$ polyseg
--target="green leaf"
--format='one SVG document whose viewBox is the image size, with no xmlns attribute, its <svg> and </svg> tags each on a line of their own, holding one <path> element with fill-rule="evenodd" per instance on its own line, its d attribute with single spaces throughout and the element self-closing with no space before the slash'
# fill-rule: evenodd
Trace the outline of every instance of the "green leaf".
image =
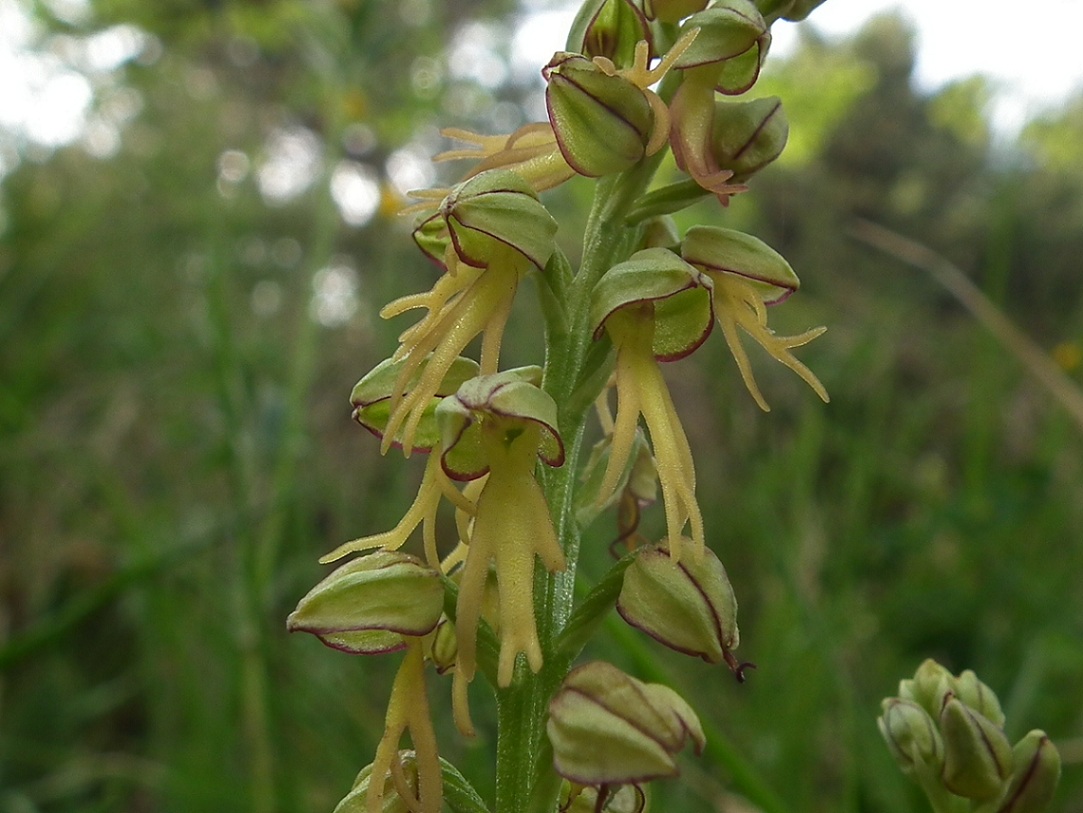
<svg viewBox="0 0 1083 813">
<path fill-rule="evenodd" d="M 627 216 L 626 221 L 627 225 L 635 225 L 653 217 L 678 212 L 698 202 L 708 196 L 710 192 L 702 187 L 694 180 L 688 179 L 658 188 L 642 196 Z"/>
<path fill-rule="evenodd" d="M 451 763 L 441 758 L 440 762 L 443 781 L 443 792 L 445 805 L 450 809 L 451 813 L 489 813 L 488 808 L 481 797 L 469 782 Z"/>
<path fill-rule="evenodd" d="M 615 606 L 623 584 L 624 572 L 634 559 L 634 554 L 629 554 L 617 562 L 573 611 L 564 629 L 555 643 L 555 652 L 569 663 L 576 658 L 593 635 L 608 613 Z"/>
</svg>

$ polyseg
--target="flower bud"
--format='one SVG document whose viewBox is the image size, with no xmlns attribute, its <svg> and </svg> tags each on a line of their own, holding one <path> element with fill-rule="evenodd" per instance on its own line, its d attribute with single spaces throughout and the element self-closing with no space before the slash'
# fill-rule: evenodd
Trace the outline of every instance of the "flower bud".
<svg viewBox="0 0 1083 813">
<path fill-rule="evenodd" d="M 652 34 L 648 20 L 633 0 L 585 0 L 571 27 L 567 43 L 567 50 L 591 58 L 598 56 L 608 58 L 619 68 L 630 67 L 633 63 L 636 44 L 640 41 L 652 42 Z"/>
<path fill-rule="evenodd" d="M 682 243 L 681 253 L 686 262 L 709 273 L 730 274 L 739 277 L 752 288 L 765 305 L 778 304 L 799 288 L 799 280 L 789 263 L 777 252 L 754 236 L 723 227 L 697 226 L 688 230 Z"/>
<path fill-rule="evenodd" d="M 932 659 L 926 659 L 917 669 L 913 679 L 907 679 L 900 682 L 899 697 L 916 703 L 935 718 L 939 716 L 945 695 L 951 691 L 953 677 L 947 669 Z"/>
<path fill-rule="evenodd" d="M 943 784 L 951 792 L 969 799 L 983 801 L 997 798 L 1003 791 L 1007 780 L 1012 775 L 1013 757 L 1011 746 L 1001 730 L 982 715 L 967 706 L 949 693 L 940 714 L 939 725 L 944 742 L 944 763 L 942 773 Z"/>
<path fill-rule="evenodd" d="M 428 655 L 438 674 L 446 674 L 454 665 L 458 650 L 457 641 L 453 623 L 448 618 L 442 618 L 438 625 L 430 643 Z"/>
<path fill-rule="evenodd" d="M 673 217 L 667 214 L 663 214 L 646 220 L 643 225 L 643 236 L 640 241 L 639 250 L 650 248 L 665 248 L 672 249 L 680 244 L 680 237 L 676 222 Z"/>
<path fill-rule="evenodd" d="M 794 0 L 754 0 L 758 9 L 765 19 L 770 20 L 776 19 L 789 12 L 794 3 Z"/>
<path fill-rule="evenodd" d="M 607 74 L 595 63 L 578 54 L 558 53 L 542 72 L 547 81 L 546 102 L 550 120 L 561 152 L 567 163 L 581 175 L 596 177 L 616 173 L 632 167 L 644 157 L 653 132 L 655 115 L 643 91 L 623 76 Z"/>
<path fill-rule="evenodd" d="M 653 319 L 655 330 L 652 350 L 655 357 L 662 361 L 676 360 L 693 352 L 708 336 L 713 326 L 711 295 L 712 285 L 709 279 L 671 251 L 663 248 L 650 248 L 638 252 L 605 273 L 595 287 L 592 296 L 591 316 L 596 339 L 602 334 L 606 320 L 619 310 L 648 303 L 654 307 Z"/>
<path fill-rule="evenodd" d="M 354 408 L 352 416 L 356 422 L 378 437 L 383 437 L 390 418 L 393 392 L 399 377 L 407 363 L 406 359 L 395 362 L 388 358 L 378 365 L 358 382 L 351 393 L 350 400 Z M 453 361 L 418 424 L 413 444 L 415 448 L 430 449 L 439 442 L 440 433 L 434 417 L 434 411 L 439 399 L 455 392 L 463 382 L 477 376 L 480 366 L 473 360 L 463 357 L 459 357 Z M 424 366 L 417 366 L 403 392 L 411 391 L 424 371 Z"/>
<path fill-rule="evenodd" d="M 771 40 L 770 29 L 752 0 L 721 0 L 705 10 L 693 15 L 684 23 L 682 30 L 701 29 L 696 39 L 674 64 L 677 69 L 709 68 L 716 90 L 727 95 L 737 95 L 746 91 L 755 83 Z"/>
<path fill-rule="evenodd" d="M 1013 750 L 1014 769 L 1010 784 L 996 813 L 1045 813 L 1052 800 L 1060 778 L 1061 762 L 1059 752 L 1046 734 L 1039 730 L 1032 730 L 1016 744 Z"/>
<path fill-rule="evenodd" d="M 441 219 L 446 227 L 448 236 L 460 261 L 473 267 L 487 267 L 498 253 L 509 250 L 538 269 L 543 269 L 553 251 L 557 223 L 538 199 L 532 187 L 517 173 L 510 170 L 495 169 L 482 172 L 453 187 L 442 203 L 438 212 L 419 225 L 414 234 L 421 248 L 431 255 L 434 227 L 430 221 Z"/>
<path fill-rule="evenodd" d="M 744 102 L 716 101 L 712 140 L 712 150 L 720 169 L 732 171 L 734 181 L 743 181 L 779 157 L 785 147 L 788 136 L 788 123 L 780 101 L 776 96 Z"/>
<path fill-rule="evenodd" d="M 944 745 L 932 717 L 918 704 L 909 700 L 888 697 L 882 703 L 883 714 L 877 721 L 878 727 L 893 757 L 906 775 L 913 776 L 924 769 L 938 772 L 943 760 Z"/>
<path fill-rule="evenodd" d="M 547 732 L 554 749 L 554 765 L 558 774 L 573 782 L 598 787 L 602 785 L 640 783 L 656 778 L 675 776 L 679 771 L 675 757 L 690 737 L 698 754 L 705 746 L 705 738 L 697 717 L 688 704 L 669 688 L 658 684 L 644 684 L 605 662 L 591 662 L 571 671 L 550 704 Z"/>
<path fill-rule="evenodd" d="M 419 637 L 431 632 L 440 619 L 444 598 L 444 589 L 439 573 L 413 556 L 395 551 L 378 551 L 350 561 L 332 572 L 303 597 L 287 620 L 287 630 L 313 633 L 327 646 L 353 654 L 375 654 L 403 649 L 406 644 L 404 636 Z"/>
<path fill-rule="evenodd" d="M 617 610 L 626 621 L 672 649 L 699 657 L 711 663 L 733 660 L 730 652 L 739 645 L 739 633 L 736 619 L 737 602 L 724 566 L 711 550 L 705 548 L 703 557 L 686 557 L 676 564 L 663 546 L 651 546 L 640 549 L 625 572 L 622 589 L 617 602 Z"/>
<path fill-rule="evenodd" d="M 1005 717 L 996 694 L 987 685 L 980 681 L 972 670 L 966 670 L 951 680 L 951 688 L 957 698 L 967 706 L 982 715 L 996 726 L 1002 728 L 1005 722 Z"/>
</svg>

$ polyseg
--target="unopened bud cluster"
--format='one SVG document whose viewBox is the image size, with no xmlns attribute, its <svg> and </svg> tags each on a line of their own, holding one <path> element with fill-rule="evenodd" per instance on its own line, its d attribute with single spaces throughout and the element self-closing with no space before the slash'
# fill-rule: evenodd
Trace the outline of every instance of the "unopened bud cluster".
<svg viewBox="0 0 1083 813">
<path fill-rule="evenodd" d="M 1060 775 L 1060 754 L 1044 731 L 1032 730 L 1012 746 L 1004 732 L 1005 718 L 996 694 L 969 669 L 956 676 L 931 659 L 920 665 L 913 678 L 901 681 L 898 696 L 884 699 L 878 725 L 889 750 L 904 773 L 920 784 L 935 810 L 974 811 L 978 813 L 1041 813 L 1049 809 Z"/>
</svg>

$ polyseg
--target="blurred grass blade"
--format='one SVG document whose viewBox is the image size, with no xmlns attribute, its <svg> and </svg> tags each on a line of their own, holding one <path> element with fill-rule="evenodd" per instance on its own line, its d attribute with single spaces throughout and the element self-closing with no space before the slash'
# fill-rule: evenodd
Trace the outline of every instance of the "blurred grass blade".
<svg viewBox="0 0 1083 813">
<path fill-rule="evenodd" d="M 850 232 L 855 238 L 908 264 L 926 271 L 958 300 L 960 304 L 986 328 L 1063 407 L 1083 430 L 1083 392 L 1055 363 L 1043 349 L 1004 315 L 960 269 L 926 246 L 869 221 L 857 220 Z"/>
</svg>

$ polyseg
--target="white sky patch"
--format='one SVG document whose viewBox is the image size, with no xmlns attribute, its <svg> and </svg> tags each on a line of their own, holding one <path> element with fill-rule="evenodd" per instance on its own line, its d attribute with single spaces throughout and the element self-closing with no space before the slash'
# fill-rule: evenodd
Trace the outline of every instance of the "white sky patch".
<svg viewBox="0 0 1083 813">
<path fill-rule="evenodd" d="M 60 71 L 45 78 L 43 82 L 32 89 L 33 103 L 24 110 L 19 126 L 32 141 L 47 147 L 59 147 L 74 141 L 83 131 L 93 95 L 90 83 L 84 75 L 71 71 Z"/>
<path fill-rule="evenodd" d="M 828 0 L 811 14 L 808 22 L 796 25 L 782 21 L 773 26 L 774 55 L 791 53 L 797 39 L 798 25 L 811 25 L 831 36 L 847 37 L 857 32 L 871 16 L 897 8 L 916 25 L 917 35 L 916 79 L 920 88 L 934 90 L 954 80 L 982 73 L 994 80 L 998 93 L 992 111 L 994 126 L 1012 134 L 1026 119 L 1062 101 L 1068 94 L 1083 90 L 1083 60 L 1079 55 L 1078 36 L 1083 27 L 1083 0 L 1029 0 L 1023 4 L 999 6 L 986 0 Z M 513 69 L 518 76 L 537 71 L 550 60 L 554 51 L 561 49 L 579 3 L 562 3 L 556 9 L 533 2 L 526 5 L 538 7 L 520 18 L 513 40 Z"/>
<path fill-rule="evenodd" d="M 436 174 L 431 161 L 433 150 L 419 144 L 412 143 L 391 153 L 387 159 L 385 168 L 388 176 L 396 190 L 404 196 L 412 191 L 429 187 L 435 182 Z"/>
<path fill-rule="evenodd" d="M 496 49 L 503 36 L 494 26 L 480 23 L 469 23 L 458 30 L 452 38 L 447 59 L 450 74 L 453 78 L 471 80 L 484 87 L 497 88 L 507 80 L 507 67 Z"/>
<path fill-rule="evenodd" d="M 284 204 L 300 195 L 310 187 L 320 172 L 321 142 L 316 134 L 304 127 L 296 126 L 289 128 L 280 128 L 271 133 L 266 148 L 266 156 L 257 173 L 257 185 L 266 202 L 273 204 Z"/>
<path fill-rule="evenodd" d="M 330 328 L 344 326 L 357 312 L 359 305 L 359 282 L 358 275 L 349 258 L 337 256 L 328 266 L 317 271 L 314 275 L 312 284 L 313 292 L 310 304 L 310 313 L 319 324 Z"/>
<path fill-rule="evenodd" d="M 118 25 L 84 37 L 69 35 L 46 35 L 22 9 L 16 0 L 0 0 L 0 128 L 7 130 L 10 136 L 50 150 L 80 141 L 90 153 L 104 158 L 119 149 L 119 130 L 138 110 L 141 103 L 133 90 L 126 101 L 114 91 L 112 103 L 97 118 L 90 115 L 99 91 L 111 91 L 113 73 L 129 61 L 139 56 L 153 38 L 131 25 Z M 77 20 L 88 11 L 86 3 L 79 0 L 55 0 L 48 5 L 63 19 Z"/>
<path fill-rule="evenodd" d="M 540 72 L 542 67 L 548 64 L 556 52 L 564 50 L 568 33 L 575 16 L 576 8 L 567 8 L 556 10 L 547 10 L 528 14 L 521 18 L 513 36 L 511 52 L 512 56 L 512 69 L 517 77 L 534 77 L 539 86 L 543 82 Z"/>
<path fill-rule="evenodd" d="M 348 225 L 359 227 L 368 223 L 379 209 L 381 194 L 378 174 L 372 167 L 358 162 L 348 161 L 341 161 L 335 167 L 332 173 L 330 184 L 331 195 L 339 210 L 341 216 Z"/>
<path fill-rule="evenodd" d="M 915 76 L 919 88 L 934 90 L 954 80 L 981 74 L 993 80 L 997 92 L 991 112 L 995 128 L 1013 135 L 1028 118 L 1064 100 L 1071 92 L 1083 90 L 1083 59 L 1079 58 L 1078 33 L 1083 27 L 1083 4 L 1077 0 L 1030 0 L 1025 4 L 996 8 L 986 0 L 860 0 L 828 0 L 809 17 L 809 23 L 830 36 L 847 36 L 856 32 L 871 16 L 895 9 L 915 25 L 917 32 L 917 56 Z M 773 27 L 776 53 L 786 53 L 796 41 L 796 27 L 780 23 Z"/>
</svg>

